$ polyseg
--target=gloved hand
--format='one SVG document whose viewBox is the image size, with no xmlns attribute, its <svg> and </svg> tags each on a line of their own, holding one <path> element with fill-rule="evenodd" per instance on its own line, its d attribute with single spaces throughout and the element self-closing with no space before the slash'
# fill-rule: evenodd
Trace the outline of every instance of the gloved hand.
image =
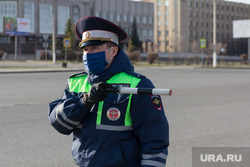
<svg viewBox="0 0 250 167">
<path fill-rule="evenodd" d="M 108 97 L 108 93 L 105 88 L 112 88 L 112 85 L 105 82 L 100 82 L 98 83 L 93 85 L 88 93 L 84 95 L 84 103 L 93 105 L 94 104 L 98 101 L 102 101 L 106 98 Z"/>
</svg>

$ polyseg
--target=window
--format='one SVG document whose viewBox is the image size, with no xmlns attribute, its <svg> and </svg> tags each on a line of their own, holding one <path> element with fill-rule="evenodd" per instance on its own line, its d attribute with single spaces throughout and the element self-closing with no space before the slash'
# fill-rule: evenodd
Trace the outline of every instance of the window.
<svg viewBox="0 0 250 167">
<path fill-rule="evenodd" d="M 200 37 L 203 37 L 203 32 L 201 31 L 200 33 Z"/>
<path fill-rule="evenodd" d="M 110 18 L 109 18 L 112 22 L 114 20 L 114 16 L 113 13 L 110 13 Z"/>
<path fill-rule="evenodd" d="M 190 38 L 192 35 L 192 31 L 189 31 L 189 34 L 188 34 Z"/>
<path fill-rule="evenodd" d="M 159 9 L 157 12 L 157 16 L 161 16 L 161 13 Z"/>
<path fill-rule="evenodd" d="M 17 2 L 15 1 L 1 1 L 0 4 L 0 32 L 3 32 L 3 16 L 8 17 L 17 17 Z"/>
<path fill-rule="evenodd" d="M 192 7 L 192 1 L 189 1 L 188 5 L 189 3 L 189 7 Z"/>
<path fill-rule="evenodd" d="M 143 24 L 147 24 L 147 20 L 146 16 L 143 16 Z"/>
<path fill-rule="evenodd" d="M 194 37 L 197 37 L 197 31 L 194 31 Z"/>
<path fill-rule="evenodd" d="M 192 14 L 192 11 L 189 11 L 189 15 L 191 18 Z"/>
<path fill-rule="evenodd" d="M 158 36 L 161 36 L 161 31 L 158 31 Z"/>
<path fill-rule="evenodd" d="M 8 36 L 0 36 L 0 44 L 10 44 L 11 42 L 10 37 Z"/>
<path fill-rule="evenodd" d="M 189 21 L 189 25 L 191 28 L 192 24 L 192 21 Z"/>
<path fill-rule="evenodd" d="M 76 23 L 78 20 L 80 16 L 79 15 L 79 8 L 76 6 L 74 6 L 73 9 L 73 23 Z"/>
<path fill-rule="evenodd" d="M 152 24 L 153 22 L 153 17 L 149 17 L 149 24 Z"/>
<path fill-rule="evenodd" d="M 165 24 L 167 27 L 169 24 L 169 23 L 166 19 Z"/>
<path fill-rule="evenodd" d="M 25 44 L 26 42 L 26 41 L 25 37 L 22 37 L 20 38 L 21 42 L 20 40 L 21 44 Z"/>
<path fill-rule="evenodd" d="M 201 12 L 200 14 L 200 18 L 203 18 L 203 13 Z"/>
<path fill-rule="evenodd" d="M 58 26 L 57 27 L 58 34 L 60 34 L 60 35 L 64 34 L 65 28 L 66 28 L 66 24 L 68 20 L 70 17 L 70 8 L 67 6 L 58 6 L 57 15 L 57 22 Z"/>
<path fill-rule="evenodd" d="M 206 3 L 206 8 L 208 9 L 210 5 L 208 4 L 210 3 Z"/>
<path fill-rule="evenodd" d="M 100 17 L 100 12 L 98 11 L 96 11 L 95 14 L 96 17 Z"/>
<path fill-rule="evenodd" d="M 140 16 L 137 16 L 136 19 L 137 23 L 140 23 Z"/>
<path fill-rule="evenodd" d="M 117 14 L 117 21 L 121 21 L 120 14 Z"/>
<path fill-rule="evenodd" d="M 125 13 L 124 18 L 124 22 L 127 22 L 127 15 Z"/>
<path fill-rule="evenodd" d="M 35 14 L 34 3 L 26 2 L 24 2 L 24 18 L 25 18 L 29 19 L 30 27 L 30 32 L 33 33 L 35 32 Z"/>
<path fill-rule="evenodd" d="M 198 22 L 194 21 L 194 27 L 197 27 L 197 23 Z"/>
<path fill-rule="evenodd" d="M 152 37 L 153 35 L 153 30 L 149 30 L 149 36 Z"/>
<path fill-rule="evenodd" d="M 39 33 L 51 34 L 52 32 L 52 5 L 44 4 L 40 4 L 39 17 Z"/>
<path fill-rule="evenodd" d="M 168 36 L 169 32 L 167 31 L 165 31 L 165 36 Z"/>
<path fill-rule="evenodd" d="M 165 16 L 168 16 L 169 14 L 168 10 L 165 10 Z"/>
<path fill-rule="evenodd" d="M 169 0 L 165 0 L 165 6 L 169 6 Z"/>
<path fill-rule="evenodd" d="M 197 6 L 198 2 L 194 2 L 194 7 L 196 8 L 198 5 Z"/>
<path fill-rule="evenodd" d="M 130 15 L 130 22 L 133 23 L 133 19 L 134 19 L 132 15 Z"/>
<path fill-rule="evenodd" d="M 168 40 L 167 42 L 166 40 L 165 45 L 168 46 L 169 44 Z"/>
<path fill-rule="evenodd" d="M 159 20 L 157 24 L 159 27 L 161 24 L 161 22 Z"/>
</svg>

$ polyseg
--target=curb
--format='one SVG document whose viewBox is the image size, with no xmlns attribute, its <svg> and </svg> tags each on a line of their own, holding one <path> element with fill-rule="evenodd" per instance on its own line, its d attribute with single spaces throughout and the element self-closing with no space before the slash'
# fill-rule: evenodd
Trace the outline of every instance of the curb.
<svg viewBox="0 0 250 167">
<path fill-rule="evenodd" d="M 8 74 L 23 73 L 41 73 L 56 72 L 81 72 L 84 70 L 80 69 L 46 69 L 48 70 L 42 69 L 38 69 L 34 70 L 24 69 L 20 70 L 20 69 L 18 70 L 3 70 L 1 71 L 0 69 L 0 74 Z"/>
</svg>

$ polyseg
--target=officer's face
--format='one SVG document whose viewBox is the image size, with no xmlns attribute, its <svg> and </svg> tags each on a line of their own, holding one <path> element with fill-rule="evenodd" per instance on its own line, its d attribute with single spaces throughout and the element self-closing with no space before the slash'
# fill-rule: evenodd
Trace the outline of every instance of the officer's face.
<svg viewBox="0 0 250 167">
<path fill-rule="evenodd" d="M 116 46 L 114 46 L 110 48 L 108 48 L 107 44 L 102 44 L 104 45 L 94 46 L 87 46 L 83 48 L 83 54 L 90 53 L 95 53 L 105 51 L 106 59 L 106 60 L 108 63 L 107 67 L 105 69 L 109 67 L 112 62 L 113 59 L 116 55 L 118 51 L 118 47 Z"/>
<path fill-rule="evenodd" d="M 94 46 L 87 46 L 83 48 L 83 54 L 90 53 L 94 53 L 98 52 L 105 51 L 108 49 L 106 44 L 102 44 L 104 45 Z"/>
</svg>

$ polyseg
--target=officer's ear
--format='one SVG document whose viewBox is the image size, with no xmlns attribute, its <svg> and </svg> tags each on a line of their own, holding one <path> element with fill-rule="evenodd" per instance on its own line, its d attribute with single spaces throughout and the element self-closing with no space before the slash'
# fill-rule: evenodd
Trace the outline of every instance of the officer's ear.
<svg viewBox="0 0 250 167">
<path fill-rule="evenodd" d="M 116 46 L 113 46 L 113 48 L 111 50 L 112 57 L 115 57 L 118 53 L 119 49 L 118 46 L 114 45 Z"/>
</svg>

